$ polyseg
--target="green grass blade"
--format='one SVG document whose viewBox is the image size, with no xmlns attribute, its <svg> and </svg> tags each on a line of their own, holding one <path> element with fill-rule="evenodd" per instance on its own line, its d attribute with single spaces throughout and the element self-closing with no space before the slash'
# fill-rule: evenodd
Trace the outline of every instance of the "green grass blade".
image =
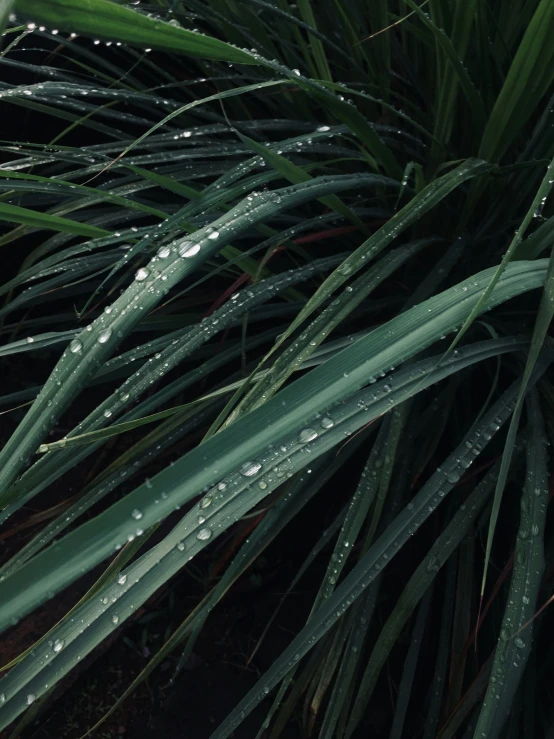
<svg viewBox="0 0 554 739">
<path fill-rule="evenodd" d="M 169 24 L 108 0 L 49 0 L 48 4 L 40 0 L 16 0 L 16 12 L 37 25 L 41 24 L 47 27 L 111 41 L 118 41 L 147 48 L 155 48 L 207 59 L 217 59 L 233 63 L 250 64 L 257 63 L 251 54 L 222 41 Z"/>
<path fill-rule="evenodd" d="M 68 233 L 83 236 L 93 237 L 98 236 L 109 235 L 109 231 L 92 226 L 85 223 L 81 223 L 49 214 L 35 211 L 6 203 L 0 203 L 0 220 L 2 220 L 14 223 L 19 223 L 32 228 L 40 228 Z"/>
<path fill-rule="evenodd" d="M 392 648 L 398 640 L 402 630 L 423 596 L 436 579 L 441 569 L 469 531 L 491 495 L 498 472 L 498 463 L 479 484 L 457 512 L 433 545 L 410 579 L 399 598 L 391 614 L 382 628 L 371 653 L 356 699 L 350 720 L 350 726 L 354 727 L 359 723 L 377 682 L 380 673 L 384 666 Z"/>
<path fill-rule="evenodd" d="M 511 413 L 518 387 L 517 383 L 509 389 L 484 417 L 482 422 L 472 428 L 455 451 L 414 497 L 409 506 L 395 520 L 364 556 L 318 613 L 293 640 L 290 645 L 266 672 L 262 683 L 271 689 L 296 663 L 337 621 L 346 611 L 348 607 L 386 567 L 404 542 L 412 535 L 459 480 L 466 460 L 475 458 L 473 453 L 476 443 L 480 452 L 488 442 L 487 438 L 494 430 L 495 423 L 494 419 L 500 417 L 506 420 Z M 257 684 L 247 695 L 213 734 L 213 739 L 225 739 L 238 726 L 242 719 L 260 700 L 260 689 Z"/>
<path fill-rule="evenodd" d="M 516 543 L 513 573 L 502 625 L 494 657 L 492 673 L 475 731 L 476 736 L 485 735 L 493 739 L 498 737 L 509 712 L 531 650 L 533 627 L 532 620 L 536 611 L 538 597 L 544 569 L 544 531 L 548 498 L 547 441 L 536 393 L 532 393 L 528 403 L 529 419 L 529 430 L 527 442 L 527 469 L 521 501 L 521 519 Z"/>
<path fill-rule="evenodd" d="M 136 523 L 132 514 L 135 510 L 141 511 L 141 526 L 145 530 L 158 523 L 172 510 L 195 497 L 205 485 L 214 484 L 244 460 L 240 455 L 241 446 L 245 443 L 247 450 L 260 441 L 258 428 L 265 428 L 265 410 L 273 404 L 278 406 L 284 416 L 289 438 L 292 430 L 289 407 L 281 405 L 285 391 L 265 406 L 240 419 L 231 427 L 213 437 L 180 460 L 121 500 L 95 519 L 85 524 L 46 550 L 3 581 L 4 604 L 0 610 L 0 625 L 11 623 L 15 613 L 21 614 L 69 582 L 82 572 L 83 567 L 91 567 L 135 535 Z M 427 384 L 449 375 L 452 371 L 496 353 L 520 347 L 521 343 L 511 340 L 499 345 L 477 346 L 470 351 L 462 353 L 450 366 L 438 369 L 426 378 L 424 368 L 433 366 L 430 359 L 418 367 L 400 370 L 396 379 L 397 388 L 392 398 L 386 380 L 361 393 L 364 397 L 353 396 L 348 402 L 340 402 L 332 411 L 334 422 L 331 428 L 322 428 L 311 445 L 314 459 L 342 439 L 343 428 L 357 429 L 380 415 L 393 405 L 404 401 Z M 269 448 L 269 472 L 265 472 L 264 463 L 259 474 L 267 476 L 265 485 L 255 489 L 257 495 L 264 496 L 281 483 L 283 477 L 303 467 L 308 461 L 294 434 L 292 444 L 281 444 L 277 455 Z M 249 498 L 236 497 L 245 483 L 245 477 L 235 472 L 232 499 L 218 492 L 208 495 L 209 505 L 214 494 L 218 500 L 218 506 L 210 509 L 215 529 L 218 516 L 242 516 L 256 502 L 251 489 Z M 314 375 L 331 366 L 336 360 L 330 360 L 286 389 L 295 397 L 297 384 L 313 386 Z M 205 465 L 206 455 L 214 448 L 222 448 L 229 446 L 229 459 L 220 457 L 216 467 Z M 56 580 L 45 577 L 45 573 L 61 556 L 66 564 L 65 569 L 55 571 Z M 340 375 L 343 379 L 344 361 L 357 345 L 337 355 Z M 246 423 L 252 439 L 243 439 L 237 430 Z M 164 498 L 152 502 L 155 489 L 162 489 L 166 494 Z M 185 520 L 194 520 L 191 536 L 195 534 L 198 525 L 193 511 Z M 23 591 L 18 583 L 22 577 L 28 586 Z M 200 470 L 194 471 L 195 457 L 200 461 Z M 358 342 L 358 350 L 364 351 L 363 342 Z M 200 503 L 199 516 L 207 505 Z M 256 455 L 267 446 L 263 441 Z M 110 521 L 110 529 L 105 528 L 106 521 Z M 306 400 L 304 392 L 299 399 Z M 73 552 L 69 557 L 65 550 Z"/>
<path fill-rule="evenodd" d="M 419 606 L 411 641 L 405 660 L 401 681 L 399 685 L 393 723 L 390 735 L 390 739 L 401 739 L 403 731 L 409 700 L 415 677 L 421 648 L 421 644 L 431 603 L 432 593 L 430 592 L 424 595 L 423 601 Z"/>
<path fill-rule="evenodd" d="M 499 162 L 533 112 L 541 98 L 550 89 L 554 76 L 554 49 L 551 40 L 554 30 L 554 5 L 548 0 L 540 0 L 510 66 L 507 76 L 490 115 L 483 134 L 479 150 L 479 156 L 491 162 Z"/>
<path fill-rule="evenodd" d="M 76 344 L 65 352 L 23 421 L 0 453 L 0 490 L 4 491 L 21 470 L 28 456 L 36 450 L 48 431 L 48 424 L 53 425 L 52 405 L 59 414 L 69 405 L 91 375 L 138 322 L 143 312 L 147 313 L 158 304 L 170 289 L 244 230 L 276 213 L 323 195 L 364 184 L 387 185 L 391 181 L 375 175 L 346 175 L 332 178 L 320 178 L 279 190 L 277 203 L 275 191 L 260 194 L 252 202 L 246 199 L 211 224 L 195 232 L 193 239 L 177 238 L 168 245 L 169 253 L 166 257 L 154 256 L 148 265 L 137 272 L 133 283 L 111 304 L 109 313 L 105 312 L 90 325 Z M 17 457 L 12 453 L 14 448 L 19 449 Z M 143 310 L 134 310 L 138 304 Z"/>
</svg>

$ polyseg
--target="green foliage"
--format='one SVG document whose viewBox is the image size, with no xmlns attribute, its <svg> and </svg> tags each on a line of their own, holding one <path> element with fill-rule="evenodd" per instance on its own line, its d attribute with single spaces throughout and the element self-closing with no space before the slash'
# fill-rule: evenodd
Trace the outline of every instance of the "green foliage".
<svg viewBox="0 0 554 739">
<path fill-rule="evenodd" d="M 0 630 L 6 630 L 101 564 L 105 571 L 67 615 L 14 663 L 0 683 L 0 729 L 13 724 L 14 735 L 41 711 L 55 685 L 178 574 L 208 562 L 225 536 L 255 522 L 206 591 L 139 674 L 131 676 L 122 701 L 176 649 L 186 661 L 210 615 L 225 607 L 226 594 L 278 538 L 302 531 L 293 589 L 301 577 L 311 597 L 305 625 L 213 736 L 223 739 L 274 689 L 268 720 L 274 738 L 288 722 L 299 722 L 302 735 L 348 739 L 366 731 L 387 679 L 393 687 L 386 728 L 392 738 L 545 735 L 554 723 L 548 691 L 540 690 L 536 670 L 547 681 L 553 666 L 547 615 L 534 616 L 550 594 L 547 578 L 554 551 L 548 520 L 549 443 L 554 433 L 551 321 L 554 309 L 553 131 L 554 5 L 550 0 L 430 1 L 323 2 L 276 0 L 158 0 L 149 5 L 101 0 L 0 0 L 2 113 L 16 123 L 0 143 L 0 246 L 12 266 L 0 284 L 0 358 L 7 370 L 1 403 L 13 422 L 0 451 L 0 520 L 5 530 L 28 515 L 28 504 L 44 513 L 41 524 L 7 556 L 0 569 Z M 78 489 L 48 509 L 48 491 L 60 491 L 69 477 L 79 479 Z M 16 377 L 21 357 L 28 360 L 24 378 Z M 321 510 L 332 523 L 322 531 Z"/>
</svg>

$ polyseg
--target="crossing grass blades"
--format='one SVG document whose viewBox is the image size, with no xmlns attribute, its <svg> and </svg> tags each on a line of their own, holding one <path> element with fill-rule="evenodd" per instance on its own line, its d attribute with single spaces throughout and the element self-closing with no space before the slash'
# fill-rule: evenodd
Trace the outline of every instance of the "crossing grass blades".
<svg viewBox="0 0 554 739">
<path fill-rule="evenodd" d="M 111 708 L 115 709 L 172 653 L 185 663 L 209 617 L 225 608 L 227 592 L 302 515 L 310 554 L 297 562 L 297 577 L 312 594 L 304 625 L 251 691 L 211 735 L 223 739 L 263 700 L 270 711 L 257 736 L 277 737 L 292 721 L 301 736 L 347 739 L 363 735 L 370 715 L 385 710 L 384 736 L 428 738 L 554 736 L 554 717 L 548 685 L 554 671 L 550 608 L 554 546 L 547 507 L 553 489 L 550 445 L 554 432 L 552 317 L 554 306 L 552 187 L 554 183 L 554 4 L 548 0 L 385 1 L 163 0 L 125 4 L 108 0 L 10 0 L 0 3 L 2 33 L 0 103 L 7 133 L 0 145 L 0 247 L 17 265 L 2 283 L 0 361 L 34 363 L 38 385 L 3 384 L 2 409 L 13 422 L 0 453 L 0 521 L 5 531 L 37 509 L 45 515 L 1 565 L 0 628 L 5 632 L 101 564 L 103 571 L 84 598 L 7 671 L 0 683 L 0 727 L 18 734 L 41 714 L 57 684 L 165 585 L 232 532 L 246 531 L 206 592 Z M 50 510 L 44 496 L 66 475 L 77 474 L 83 484 Z M 321 505 L 331 516 L 326 532 L 319 526 Z"/>
</svg>

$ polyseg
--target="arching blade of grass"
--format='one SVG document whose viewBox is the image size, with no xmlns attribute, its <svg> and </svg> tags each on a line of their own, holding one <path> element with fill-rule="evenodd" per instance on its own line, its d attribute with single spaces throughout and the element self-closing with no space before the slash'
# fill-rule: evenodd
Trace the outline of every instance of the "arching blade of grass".
<svg viewBox="0 0 554 739">
<path fill-rule="evenodd" d="M 76 502 L 69 506 L 57 517 L 47 525 L 0 568 L 0 574 L 7 575 L 14 572 L 69 527 L 102 499 L 157 457 L 159 453 L 172 445 L 185 435 L 196 429 L 202 423 L 204 423 L 223 401 L 205 402 L 201 407 L 188 412 L 182 412 L 176 417 L 171 417 L 129 449 L 88 485 L 84 489 Z"/>
<path fill-rule="evenodd" d="M 265 375 L 257 385 L 252 388 L 225 422 L 228 424 L 241 414 L 249 411 L 272 396 L 301 363 L 307 360 L 314 351 L 329 334 L 388 277 L 403 265 L 409 259 L 418 254 L 423 247 L 430 244 L 433 240 L 429 239 L 411 243 L 390 252 L 363 273 L 350 285 L 327 307 L 323 309 L 290 346 L 286 348 L 280 356 L 274 360 L 271 373 Z M 340 274 L 342 268 L 338 267 Z"/>
<path fill-rule="evenodd" d="M 476 736 L 485 735 L 493 739 L 498 737 L 512 705 L 513 698 L 521 680 L 532 646 L 533 621 L 544 568 L 544 532 L 548 498 L 546 436 L 536 393 L 532 392 L 527 405 L 528 410 L 527 469 L 521 501 L 521 518 L 516 544 L 513 574 L 493 664 L 492 673 L 475 731 Z"/>
<path fill-rule="evenodd" d="M 157 476 L 157 484 L 168 496 L 153 507 L 151 489 L 143 485 L 82 528 L 90 527 L 96 534 L 80 535 L 78 530 L 26 565 L 21 571 L 39 566 L 41 558 L 69 561 L 63 549 L 76 547 L 82 555 L 71 554 L 72 565 L 56 571 L 57 583 L 49 582 L 49 589 L 54 592 L 73 579 L 82 568 L 98 563 L 135 532 L 131 514 L 134 509 L 144 510 L 143 528 L 148 528 L 163 519 L 176 505 L 180 505 L 249 459 L 254 459 L 271 444 L 301 428 L 316 414 L 339 402 L 368 382 L 371 377 L 406 360 L 450 331 L 470 312 L 491 274 L 489 269 L 473 278 L 432 298 L 380 327 L 285 389 L 267 403 L 241 418 Z M 520 262 L 508 266 L 491 295 L 489 307 L 542 284 L 547 268 L 543 260 L 531 263 Z M 10 577 L 3 585 L 7 605 L 11 593 L 19 603 L 17 612 L 24 613 L 41 598 L 30 579 L 24 593 L 16 586 L 10 587 Z M 0 612 L 0 624 L 13 618 L 12 606 L 6 605 Z M 208 458 L 213 459 L 213 465 L 205 466 Z M 44 583 L 44 570 L 40 570 L 40 579 Z"/>
<path fill-rule="evenodd" d="M 93 440 L 90 444 L 71 449 L 66 454 L 63 449 L 55 454 L 41 458 L 13 485 L 13 501 L 0 514 L 0 522 L 4 521 L 29 500 L 77 464 L 85 459 L 102 444 L 102 440 L 98 441 Z M 225 365 L 228 361 L 241 355 L 242 348 L 235 346 L 218 354 L 214 357 L 191 370 L 145 399 L 123 416 L 124 422 L 131 421 L 149 413 L 195 383 L 205 378 L 208 374 Z M 274 328 L 256 336 L 250 345 L 254 348 L 274 339 L 278 329 Z M 210 400 L 217 400 L 219 394 L 215 391 L 210 394 Z M 184 413 L 196 412 L 198 408 L 194 406 Z M 165 422 L 171 426 L 171 420 Z"/>
<path fill-rule="evenodd" d="M 229 62 L 247 64 L 256 64 L 255 60 L 249 52 L 238 49 L 220 40 L 192 32 L 134 11 L 134 10 L 107 0 L 51 0 L 47 3 L 37 0 L 16 0 L 15 10 L 29 21 L 51 28 L 113 41 L 114 40 L 143 47 L 161 49 L 209 59 L 218 59 Z"/>
<path fill-rule="evenodd" d="M 291 325 L 283 338 L 287 337 L 342 284 L 351 276 L 373 258 L 408 227 L 440 202 L 453 190 L 467 180 L 489 171 L 491 166 L 479 160 L 470 160 L 432 183 L 420 193 L 356 250 L 341 266 L 340 271 L 336 270 L 320 287 Z"/>
<path fill-rule="evenodd" d="M 93 237 L 96 236 L 109 235 L 109 231 L 86 224 L 24 208 L 18 206 L 0 202 L 0 220 L 3 220 L 14 223 L 19 223 L 32 228 L 40 228 L 69 233 L 77 235 Z"/>
<path fill-rule="evenodd" d="M 27 337 L 26 339 L 18 340 L 9 344 L 5 344 L 0 347 L 0 357 L 2 357 L 18 353 L 22 353 L 44 348 L 62 343 L 67 345 L 67 341 L 75 336 L 78 331 L 72 330 L 60 332 L 49 332 Z"/>
<path fill-rule="evenodd" d="M 337 439 L 342 439 L 342 427 L 347 424 L 352 429 L 365 425 L 368 417 L 380 415 L 390 399 L 385 389 L 375 387 L 375 391 L 364 391 L 360 400 L 355 395 L 347 405 L 341 404 L 332 412 L 336 422 L 336 429 L 330 436 L 328 430 L 315 441 L 315 445 L 323 452 L 331 445 L 335 444 Z M 521 344 L 503 340 L 494 344 L 479 345 L 469 350 L 464 350 L 465 356 L 459 357 L 450 368 L 438 370 L 439 374 L 426 378 L 423 388 L 431 382 L 436 382 L 440 377 L 444 377 L 474 362 L 495 354 L 500 351 L 521 346 Z M 292 472 L 303 467 L 308 461 L 302 453 L 295 456 L 295 463 L 290 460 L 291 465 L 287 472 L 288 463 L 281 465 L 282 473 L 278 472 L 276 477 L 271 471 L 263 474 L 256 499 L 246 497 L 242 502 L 239 512 L 229 511 L 234 520 L 242 515 L 260 499 L 269 493 L 273 487 L 280 485 L 284 475 Z M 198 529 L 197 518 L 198 514 L 213 516 L 217 513 L 217 509 L 220 503 L 212 509 L 210 501 L 212 495 L 222 498 L 223 509 L 233 501 L 226 502 L 226 495 L 221 496 L 220 487 L 218 485 L 217 492 L 209 493 L 206 499 L 189 514 L 178 527 L 175 534 L 177 543 L 181 542 L 191 521 L 192 529 L 187 539 L 189 543 L 178 547 L 179 551 L 190 550 L 190 544 L 199 541 L 195 536 Z M 415 372 L 404 370 L 398 374 L 399 387 L 397 391 L 397 396 L 399 403 L 413 391 L 418 391 L 422 386 L 422 376 L 421 371 L 426 367 L 432 367 L 436 360 L 428 360 L 415 367 Z M 237 482 L 243 485 L 244 479 L 239 475 L 234 475 L 235 483 L 229 482 L 229 488 L 236 488 Z M 293 442 L 293 446 L 287 445 L 281 455 L 286 460 L 290 450 L 294 451 L 296 446 Z M 156 491 L 157 487 L 154 482 L 147 482 L 146 486 L 152 496 L 152 491 Z M 278 461 L 274 453 L 269 452 L 270 466 Z M 466 448 L 466 455 L 470 464 L 473 459 L 474 450 L 470 453 Z M 151 566 L 152 561 L 150 554 L 145 561 L 147 568 Z M 19 572 L 4 581 L 6 584 L 18 577 Z M 31 567 L 39 560 L 45 559 L 43 554 L 30 563 Z M 312 443 L 312 455 L 315 459 L 319 455 Z M 134 593 L 134 599 L 131 611 L 136 605 L 136 599 L 140 594 Z M 162 499 L 156 498 L 154 502 L 157 507 L 163 500 L 163 494 Z M 52 554 L 52 548 L 45 553 L 47 558 Z M 203 547 L 208 539 L 201 538 Z M 43 579 L 44 584 L 52 585 L 52 579 L 46 584 Z M 343 422 L 340 418 L 341 414 L 345 417 Z M 467 463 L 462 460 L 462 466 Z M 138 520 L 142 520 L 142 514 Z M 28 567 L 22 569 L 28 571 Z M 44 568 L 40 572 L 45 573 Z M 27 585 L 30 580 L 26 579 Z M 211 519 L 210 524 L 214 525 Z M 267 479 L 267 484 L 263 479 Z M 400 388 L 405 385 L 404 389 Z"/>
<path fill-rule="evenodd" d="M 87 653 L 198 552 L 207 545 L 208 541 L 246 513 L 272 490 L 280 485 L 284 477 L 305 467 L 309 462 L 304 451 L 308 443 L 314 460 L 342 440 L 344 426 L 356 430 L 389 407 L 389 395 L 383 387 L 373 386 L 330 409 L 334 423 L 330 428 L 323 428 L 310 442 L 296 442 L 296 434 L 286 436 L 277 455 L 272 448 L 240 470 L 226 477 L 184 516 L 171 533 L 122 573 L 118 580 L 105 586 L 96 598 L 83 604 L 69 621 L 61 625 L 56 634 L 61 647 L 53 652 L 48 644 L 38 645 L 33 656 L 22 661 L 0 683 L 7 700 L 0 708 L 0 726 L 4 727 L 29 704 L 28 697 L 41 695 L 44 691 L 43 669 L 54 660 L 58 678 L 69 671 L 81 655 Z M 462 443 L 396 521 L 392 532 L 379 540 L 308 624 L 325 631 L 335 622 L 337 604 L 342 611 L 346 591 L 352 603 L 354 589 L 359 595 L 361 581 L 377 562 L 379 571 L 397 551 L 395 545 L 404 542 L 430 514 L 475 458 L 475 452 L 484 449 L 498 424 L 493 418 L 503 422 L 510 414 L 515 390 L 513 386 L 495 405 L 480 424 L 471 430 Z M 12 621 L 14 614 L 37 598 L 39 586 L 51 595 L 67 577 L 69 567 L 81 573 L 91 555 L 96 556 L 106 532 L 102 522 L 103 514 L 70 534 L 3 580 L 5 602 L 0 613 L 0 619 Z M 434 370 L 431 377 L 420 372 L 437 365 L 434 358 L 397 373 L 396 402 L 401 402 L 413 392 L 487 356 L 494 355 L 503 344 L 504 351 L 521 343 L 504 341 L 495 345 L 479 346 L 466 350 L 447 367 Z M 154 510 L 172 502 L 167 486 L 161 487 L 159 475 L 147 485 L 150 503 L 131 512 L 127 540 L 132 541 L 150 527 Z M 75 539 L 86 543 L 86 560 L 83 549 L 70 560 L 65 556 L 66 571 L 50 571 L 48 561 L 53 557 L 60 556 L 65 545 Z M 204 452 L 228 434 L 223 432 L 196 449 L 205 461 Z M 127 503 L 131 495 L 105 513 Z M 18 583 L 21 579 L 27 584 L 24 593 Z M 91 531 L 100 524 L 99 537 Z M 332 604 L 332 624 L 328 612 Z M 308 643 L 304 643 L 303 651 L 310 649 Z M 242 425 L 239 419 L 233 430 Z M 90 625 L 83 631 L 82 622 Z M 360 566 L 364 566 L 363 576 L 359 572 Z M 177 464 L 165 471 L 166 476 Z M 371 554 L 371 567 L 366 561 Z"/>
<path fill-rule="evenodd" d="M 58 179 L 53 181 L 52 178 L 43 177 L 36 175 L 25 174 L 7 169 L 1 169 L 0 178 L 5 181 L 0 181 L 0 189 L 21 190 L 28 192 L 43 192 L 52 195 L 53 192 L 74 197 L 80 193 L 89 195 L 90 199 L 78 207 L 99 202 L 107 202 L 121 205 L 125 208 L 150 214 L 162 219 L 168 216 L 167 212 L 127 198 L 120 196 L 113 192 L 68 182 Z M 63 230 L 58 228 L 55 230 Z"/>
<path fill-rule="evenodd" d="M 158 666 L 186 639 L 187 643 L 176 670 L 177 673 L 192 651 L 203 624 L 213 609 L 232 585 L 247 569 L 255 559 L 313 497 L 331 475 L 339 469 L 359 445 L 358 441 L 353 439 L 352 449 L 348 449 L 344 459 L 328 459 L 324 456 L 314 462 L 311 473 L 304 472 L 290 482 L 283 494 L 267 511 L 222 575 L 217 584 L 195 609 L 179 626 L 109 710 L 93 728 L 97 729 L 150 674 Z M 329 531 L 322 538 L 317 549 L 319 551 L 333 532 Z"/>
<path fill-rule="evenodd" d="M 37 462 L 6 494 L 15 501 L 19 495 L 27 495 L 29 482 L 33 479 L 52 480 L 52 475 L 67 469 L 67 463 L 74 464 L 75 446 L 86 443 L 94 444 L 108 437 L 110 433 L 102 433 L 101 429 L 112 422 L 140 396 L 213 337 L 240 319 L 248 312 L 291 286 L 311 278 L 335 265 L 340 260 L 340 256 L 314 260 L 303 267 L 276 275 L 234 295 L 228 302 L 204 321 L 171 340 L 167 346 L 150 358 L 146 364 L 133 373 L 68 434 L 69 440 L 61 440 L 56 446 L 63 451 Z M 134 420 L 148 413 L 172 396 L 167 391 L 149 399 L 147 403 L 133 409 L 127 422 L 132 429 Z M 179 384 L 180 391 L 190 385 L 205 373 L 201 366 L 184 376 Z M 70 438 L 84 436 L 71 443 Z M 89 448 L 88 454 L 96 449 L 96 445 Z M 49 448 L 39 447 L 39 451 L 49 451 Z"/>
<path fill-rule="evenodd" d="M 337 621 L 346 611 L 349 605 L 357 599 L 390 562 L 399 549 L 429 516 L 458 481 L 464 469 L 465 459 L 474 458 L 475 443 L 480 451 L 487 443 L 487 437 L 496 430 L 497 420 L 506 421 L 512 410 L 519 383 L 515 383 L 492 407 L 480 423 L 472 427 L 462 442 L 414 497 L 410 503 L 410 507 L 403 510 L 353 569 L 316 615 L 293 640 L 290 645 L 265 673 L 260 683 L 270 689 L 287 674 L 296 663 Z M 214 733 L 212 739 L 224 739 L 232 733 L 244 718 L 260 700 L 260 687 L 258 683 L 238 705 Z"/>
<path fill-rule="evenodd" d="M 351 276 L 365 265 L 366 260 L 370 260 L 386 247 L 391 241 L 425 211 L 432 208 L 452 190 L 467 179 L 488 169 L 488 165 L 476 161 L 466 163 L 431 184 L 365 242 L 332 273 L 322 284 L 277 343 L 275 348 L 265 357 L 264 363 L 287 337 L 329 297 Z M 314 337 L 309 334 L 311 326 L 298 344 L 298 356 L 302 356 L 302 350 L 310 351 L 309 342 L 316 339 L 316 345 L 332 326 L 325 326 L 326 316 L 322 315 L 314 324 Z M 262 388 L 267 392 L 267 383 L 253 392 L 254 396 L 263 395 Z M 283 380 L 276 378 L 275 386 Z M 342 317 L 338 308 L 336 314 Z M 283 381 L 286 377 L 286 366 Z"/>
<path fill-rule="evenodd" d="M 0 453 L 0 489 L 3 493 L 0 498 L 4 506 L 7 502 L 5 492 L 8 486 L 22 469 L 29 456 L 38 447 L 57 417 L 71 402 L 91 375 L 138 322 L 142 314 L 154 308 L 171 288 L 245 229 L 288 207 L 294 207 L 326 194 L 358 186 L 362 182 L 366 185 L 396 185 L 392 180 L 375 175 L 347 175 L 331 178 L 318 178 L 309 182 L 284 188 L 278 191 L 280 200 L 276 202 L 275 191 L 260 194 L 253 202 L 245 200 L 220 218 L 196 232 L 193 239 L 176 239 L 164 248 L 163 256 L 154 256 L 148 265 L 137 272 L 134 281 L 113 304 L 82 333 L 76 343 L 65 352 L 23 421 Z"/>
</svg>

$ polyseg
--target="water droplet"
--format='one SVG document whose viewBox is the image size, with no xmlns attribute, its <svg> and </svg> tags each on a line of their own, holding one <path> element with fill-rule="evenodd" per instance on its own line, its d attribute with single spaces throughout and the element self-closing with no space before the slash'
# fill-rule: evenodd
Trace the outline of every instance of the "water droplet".
<svg viewBox="0 0 554 739">
<path fill-rule="evenodd" d="M 196 539 L 204 541 L 210 539 L 212 535 L 212 533 L 211 529 L 207 528 L 202 528 L 198 533 Z"/>
<path fill-rule="evenodd" d="M 190 241 L 184 241 L 179 245 L 178 252 L 180 257 L 185 258 L 189 258 L 197 254 L 200 250 L 200 245 L 194 243 Z"/>
<path fill-rule="evenodd" d="M 319 132 L 325 132 L 330 130 L 330 127 L 326 125 L 322 125 L 316 128 L 318 129 L 315 129 Z"/>
<path fill-rule="evenodd" d="M 246 477 L 254 476 L 260 470 L 262 466 L 259 462 L 249 461 L 244 464 L 240 469 L 240 474 Z"/>
<path fill-rule="evenodd" d="M 456 471 L 451 471 L 447 476 L 447 481 L 452 484 L 454 484 L 458 482 L 460 478 L 460 474 Z"/>
<path fill-rule="evenodd" d="M 116 614 L 114 614 L 111 619 L 114 624 L 117 624 L 119 621 L 119 616 Z"/>
<path fill-rule="evenodd" d="M 127 577 L 125 574 L 120 574 L 117 579 L 117 583 L 121 585 L 123 585 L 126 583 Z"/>
<path fill-rule="evenodd" d="M 264 480 L 260 480 L 258 484 L 259 488 L 263 490 L 267 489 L 267 484 Z"/>
<path fill-rule="evenodd" d="M 60 652 L 63 648 L 65 644 L 64 640 L 56 639 L 53 645 L 53 651 L 56 652 Z"/>
<path fill-rule="evenodd" d="M 163 246 L 158 249 L 157 255 L 160 259 L 164 259 L 168 257 L 169 256 L 171 252 L 171 248 L 168 246 Z"/>
<path fill-rule="evenodd" d="M 214 240 L 218 238 L 220 234 L 219 233 L 217 230 L 213 230 L 208 234 L 208 238 L 212 240 Z"/>
<path fill-rule="evenodd" d="M 134 509 L 131 514 L 132 516 L 135 520 L 139 520 L 141 519 L 143 515 L 141 511 L 137 509 Z"/>
<path fill-rule="evenodd" d="M 182 551 L 186 550 L 185 549 L 185 544 L 183 541 L 179 541 L 176 546 L 177 550 Z"/>
<path fill-rule="evenodd" d="M 107 343 L 111 337 L 112 333 L 111 329 L 106 329 L 99 334 L 98 339 L 98 343 Z"/>
<path fill-rule="evenodd" d="M 135 280 L 139 282 L 143 281 L 147 279 L 150 273 L 148 269 L 146 268 L 140 268 L 135 274 Z"/>
<path fill-rule="evenodd" d="M 317 438 L 318 434 L 316 430 L 312 428 L 306 428 L 301 431 L 297 440 L 301 443 L 306 443 L 311 441 Z"/>
<path fill-rule="evenodd" d="M 514 640 L 514 642 L 515 646 L 519 649 L 523 649 L 525 646 L 525 642 L 522 638 L 518 637 L 517 636 Z"/>
<path fill-rule="evenodd" d="M 321 424 L 322 428 L 328 429 L 333 427 L 334 426 L 334 422 L 332 418 L 328 417 L 324 417 L 321 421 Z"/>
<path fill-rule="evenodd" d="M 73 339 L 70 344 L 69 346 L 70 352 L 75 354 L 80 352 L 82 350 L 82 346 L 81 342 L 77 339 Z"/>
<path fill-rule="evenodd" d="M 205 497 L 200 503 L 200 508 L 204 509 L 210 506 L 212 502 L 212 498 L 210 497 Z"/>
<path fill-rule="evenodd" d="M 35 702 L 36 698 L 36 697 L 34 694 L 30 693 L 26 696 L 26 704 L 29 705 L 33 704 Z"/>
</svg>

